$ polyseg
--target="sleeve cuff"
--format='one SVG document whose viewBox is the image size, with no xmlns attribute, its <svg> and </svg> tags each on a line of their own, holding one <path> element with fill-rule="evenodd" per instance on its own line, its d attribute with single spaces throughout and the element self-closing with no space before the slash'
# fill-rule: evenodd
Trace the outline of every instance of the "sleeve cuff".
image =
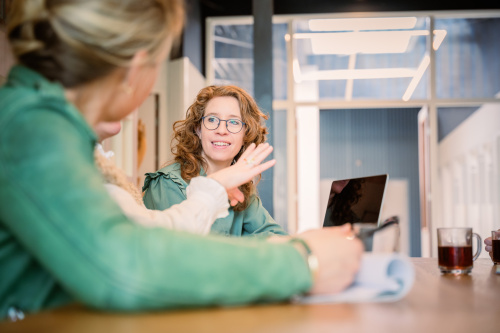
<svg viewBox="0 0 500 333">
<path fill-rule="evenodd" d="M 186 190 L 187 198 L 197 198 L 202 202 L 206 202 L 207 207 L 212 210 L 214 219 L 222 218 L 229 215 L 228 209 L 230 207 L 226 190 L 222 185 L 213 179 L 206 177 L 200 176 L 191 179 L 190 183 Z"/>
</svg>

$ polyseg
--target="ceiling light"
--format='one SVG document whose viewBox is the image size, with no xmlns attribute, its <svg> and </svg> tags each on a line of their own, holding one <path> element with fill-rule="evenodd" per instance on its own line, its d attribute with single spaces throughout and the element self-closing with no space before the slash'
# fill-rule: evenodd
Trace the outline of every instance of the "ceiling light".
<svg viewBox="0 0 500 333">
<path fill-rule="evenodd" d="M 422 60 L 411 81 L 406 91 L 402 97 L 403 101 L 408 101 L 411 97 L 413 93 L 421 79 L 427 68 L 430 63 L 430 57 L 427 55 L 425 55 Z"/>
<path fill-rule="evenodd" d="M 294 76 L 296 76 L 296 81 L 317 80 L 338 80 L 361 79 L 370 79 L 393 78 L 397 78 L 414 77 L 416 70 L 408 68 L 390 68 L 368 69 L 358 69 L 336 70 L 325 70 L 306 72 L 300 72 L 298 68 L 296 71 L 294 65 Z"/>
<path fill-rule="evenodd" d="M 417 18 L 415 17 L 395 17 L 393 18 L 356 18 L 334 19 L 317 19 L 309 20 L 309 29 L 312 31 L 350 31 L 373 30 L 384 30 L 407 29 L 412 29 L 416 26 Z"/>
<path fill-rule="evenodd" d="M 447 33 L 447 31 L 445 30 L 434 30 L 433 49 L 436 51 L 439 47 L 443 41 Z"/>
<path fill-rule="evenodd" d="M 297 59 L 294 59 L 293 62 L 293 73 L 294 79 L 296 83 L 301 83 L 302 81 L 302 77 L 299 63 Z"/>
<path fill-rule="evenodd" d="M 310 39 L 313 54 L 335 54 L 339 55 L 362 54 L 378 54 L 401 53 L 407 52 L 411 37 L 422 36 L 426 36 L 430 33 L 426 30 L 409 30 L 405 31 L 381 31 L 359 32 L 310 33 L 297 33 L 293 35 L 293 39 Z M 446 30 L 434 30 L 434 39 L 433 48 L 437 50 L 446 35 Z"/>
</svg>

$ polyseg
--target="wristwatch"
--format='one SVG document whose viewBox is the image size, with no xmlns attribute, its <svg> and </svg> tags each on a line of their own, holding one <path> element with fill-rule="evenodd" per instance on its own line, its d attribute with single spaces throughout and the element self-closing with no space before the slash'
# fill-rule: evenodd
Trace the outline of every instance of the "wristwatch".
<svg viewBox="0 0 500 333">
<path fill-rule="evenodd" d="M 317 258 L 312 252 L 309 246 L 306 241 L 300 238 L 291 238 L 290 241 L 298 250 L 302 254 L 306 261 L 310 271 L 313 283 L 316 281 L 318 273 L 319 267 L 319 263 Z"/>
</svg>

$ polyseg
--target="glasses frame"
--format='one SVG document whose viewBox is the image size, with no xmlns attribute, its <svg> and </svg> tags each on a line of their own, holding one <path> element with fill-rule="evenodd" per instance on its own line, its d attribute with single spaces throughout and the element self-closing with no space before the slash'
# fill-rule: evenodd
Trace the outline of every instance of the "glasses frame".
<svg viewBox="0 0 500 333">
<path fill-rule="evenodd" d="M 246 124 L 246 123 L 239 119 L 233 118 L 225 120 L 221 119 L 220 118 L 216 116 L 211 115 L 209 116 L 204 116 L 201 118 L 204 126 L 207 130 L 216 130 L 220 125 L 223 120 L 226 124 L 226 127 L 227 131 L 233 134 L 236 134 L 240 132 Z M 235 132 L 232 132 L 228 127 L 228 121 L 232 121 L 230 120 L 236 120 L 241 122 L 242 124 L 242 125 L 239 131 Z M 218 123 L 216 127 L 212 129 L 209 129 L 205 123 L 205 118 L 207 118 L 208 117 L 213 117 L 217 119 L 218 119 Z"/>
</svg>

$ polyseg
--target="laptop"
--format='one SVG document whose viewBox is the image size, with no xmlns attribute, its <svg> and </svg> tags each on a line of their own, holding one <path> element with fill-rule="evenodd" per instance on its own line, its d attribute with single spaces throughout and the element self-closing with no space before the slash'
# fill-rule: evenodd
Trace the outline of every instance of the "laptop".
<svg viewBox="0 0 500 333">
<path fill-rule="evenodd" d="M 381 174 L 370 176 L 338 180 L 332 182 L 324 219 L 323 227 L 336 226 L 348 223 L 370 223 L 378 225 L 380 223 L 382 207 L 389 177 L 387 174 Z"/>
</svg>

